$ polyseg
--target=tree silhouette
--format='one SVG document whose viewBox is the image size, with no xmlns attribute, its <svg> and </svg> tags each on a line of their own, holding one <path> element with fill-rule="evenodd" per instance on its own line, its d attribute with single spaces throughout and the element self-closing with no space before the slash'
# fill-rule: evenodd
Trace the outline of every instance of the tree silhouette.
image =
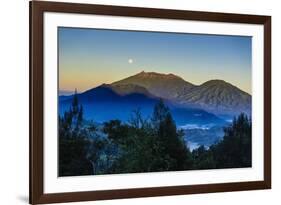
<svg viewBox="0 0 281 205">
<path fill-rule="evenodd" d="M 158 118 L 159 119 L 155 118 L 158 123 L 159 121 L 158 140 L 160 141 L 161 145 L 164 149 L 163 150 L 163 155 L 168 155 L 171 160 L 170 159 L 169 169 L 174 170 L 192 169 L 192 159 L 190 151 L 184 142 L 182 133 L 177 131 L 177 129 L 175 123 L 169 110 L 167 107 L 163 106 L 163 101 L 160 101 L 155 107 L 154 113 L 157 113 Z"/>
<path fill-rule="evenodd" d="M 79 107 L 77 92 L 75 89 L 75 93 L 73 97 L 72 104 L 69 110 L 64 113 L 63 117 L 59 116 L 59 176 L 64 176 L 85 175 L 92 174 L 92 166 L 90 162 L 87 158 L 87 151 L 90 144 L 88 139 L 85 130 L 81 129 L 82 124 L 83 120 L 83 109 L 82 105 Z"/>
<path fill-rule="evenodd" d="M 159 130 L 160 124 L 160 123 L 164 121 L 167 116 L 170 112 L 169 109 L 164 103 L 163 99 L 160 99 L 158 103 L 154 106 L 154 108 L 151 120 L 152 124 L 156 130 Z"/>
<path fill-rule="evenodd" d="M 217 164 L 217 167 L 221 168 L 244 167 L 250 167 L 251 165 L 252 157 L 251 152 L 252 154 L 252 138 L 251 140 L 252 131 L 251 120 L 243 113 L 233 120 L 232 124 L 224 129 L 225 134 L 223 140 L 213 147 L 213 149 L 215 156 L 215 160 Z"/>
</svg>

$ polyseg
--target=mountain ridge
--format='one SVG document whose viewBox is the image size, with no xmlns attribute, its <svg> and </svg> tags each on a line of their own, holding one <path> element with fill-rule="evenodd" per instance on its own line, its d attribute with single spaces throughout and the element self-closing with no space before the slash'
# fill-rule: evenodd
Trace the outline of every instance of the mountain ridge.
<svg viewBox="0 0 281 205">
<path fill-rule="evenodd" d="M 251 95 L 232 84 L 223 80 L 217 79 L 207 81 L 199 85 L 195 85 L 174 74 L 164 74 L 153 72 L 145 72 L 143 71 L 134 75 L 112 83 L 111 86 L 116 86 L 132 84 L 143 87 L 150 93 L 155 96 L 165 99 L 185 107 L 192 107 L 204 109 L 207 111 L 220 115 L 233 116 L 243 112 L 249 115 L 251 114 Z"/>
<path fill-rule="evenodd" d="M 144 72 L 144 71 L 112 83 L 110 84 L 103 84 L 95 88 L 104 87 L 109 88 L 117 94 L 121 96 L 125 96 L 129 94 L 141 94 L 154 99 L 161 98 L 170 103 L 185 108 L 197 108 L 202 109 L 220 116 L 224 116 L 230 118 L 243 112 L 251 116 L 251 95 L 238 87 L 230 83 L 220 79 L 209 80 L 199 85 L 195 85 L 172 73 L 165 74 L 154 72 Z M 90 89 L 82 93 L 88 93 L 91 89 Z"/>
<path fill-rule="evenodd" d="M 117 81 L 115 81 L 107 85 L 114 85 L 122 83 L 126 80 L 128 79 L 132 79 L 132 78 L 137 76 L 148 77 L 152 77 L 150 78 L 157 76 L 162 78 L 163 79 L 180 79 L 188 84 L 192 86 L 201 86 L 207 83 L 215 82 L 220 83 L 226 83 L 231 85 L 237 88 L 243 92 L 249 95 L 251 95 L 251 94 L 244 90 L 239 87 L 238 86 L 224 80 L 220 79 L 211 79 L 204 82 L 200 84 L 196 84 L 192 83 L 177 75 L 172 73 L 168 73 L 168 74 L 165 73 L 151 72 L 142 71 L 138 73 Z"/>
<path fill-rule="evenodd" d="M 173 99 L 177 97 L 179 91 L 188 90 L 192 87 L 194 86 L 194 85 L 186 81 L 180 77 L 176 75 L 170 73 L 168 74 L 163 74 L 155 72 L 147 72 L 141 71 L 143 72 L 137 73 L 137 74 L 118 81 L 112 83 L 113 86 L 125 84 L 133 84 L 144 87 L 145 88 L 152 94 L 158 97 L 164 98 L 167 99 Z"/>
<path fill-rule="evenodd" d="M 124 95 L 119 94 L 114 91 L 112 87 L 104 84 L 95 88 L 86 91 L 77 95 L 78 100 L 81 105 L 83 105 L 84 114 L 86 119 L 91 119 L 98 122 L 103 122 L 108 121 L 114 119 L 119 119 L 123 121 L 129 120 L 131 115 L 134 110 L 140 109 L 140 110 L 145 120 L 147 118 L 152 114 L 154 106 L 160 99 L 154 96 L 151 97 L 141 93 L 132 93 Z M 173 105 L 165 100 L 165 104 L 169 107 L 174 119 L 178 125 L 193 124 L 212 124 L 210 123 L 224 124 L 225 121 L 213 114 L 205 111 L 201 109 L 189 108 L 181 108 Z M 65 111 L 68 111 L 71 104 L 73 96 L 66 99 L 60 99 L 59 105 L 59 109 L 60 115 L 63 115 Z"/>
</svg>

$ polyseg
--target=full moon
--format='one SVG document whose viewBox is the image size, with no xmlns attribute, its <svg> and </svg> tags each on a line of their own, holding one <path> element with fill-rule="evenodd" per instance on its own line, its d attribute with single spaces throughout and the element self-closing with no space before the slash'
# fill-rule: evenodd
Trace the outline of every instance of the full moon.
<svg viewBox="0 0 281 205">
<path fill-rule="evenodd" d="M 128 59 L 128 63 L 131 64 L 133 63 L 133 59 Z"/>
</svg>

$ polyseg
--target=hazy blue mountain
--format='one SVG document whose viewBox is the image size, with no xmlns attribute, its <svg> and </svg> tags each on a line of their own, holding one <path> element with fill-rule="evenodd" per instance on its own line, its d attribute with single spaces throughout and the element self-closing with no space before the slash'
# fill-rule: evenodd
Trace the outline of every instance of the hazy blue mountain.
<svg viewBox="0 0 281 205">
<path fill-rule="evenodd" d="M 71 99 L 72 97 L 72 95 L 59 95 L 60 102 L 61 101 L 68 99 Z"/>
<path fill-rule="evenodd" d="M 133 110 L 140 109 L 142 115 L 146 118 L 150 116 L 153 110 L 154 105 L 158 102 L 159 98 L 152 95 L 145 90 L 138 87 L 129 85 L 116 88 L 116 86 L 106 85 L 101 85 L 103 86 L 96 87 L 78 95 L 79 103 L 83 105 L 85 118 L 91 120 L 98 122 L 103 122 L 114 119 L 119 119 L 123 121 L 127 121 L 129 120 Z M 178 125 L 193 124 L 211 124 L 209 123 L 222 124 L 226 122 L 213 114 L 207 112 L 201 109 L 193 108 L 182 107 L 178 107 L 168 101 L 164 102 L 170 107 L 173 117 Z M 60 98 L 59 107 L 59 111 L 61 115 L 68 110 L 70 106 L 72 101 L 72 97 L 67 99 L 63 98 Z M 139 91 L 141 92 L 133 92 L 133 87 Z"/>
<path fill-rule="evenodd" d="M 251 95 L 228 83 L 222 80 L 214 80 L 208 81 L 200 85 L 194 85 L 173 74 L 163 74 L 152 72 L 142 72 L 135 75 L 111 84 L 105 84 L 78 94 L 79 102 L 84 106 L 84 114 L 86 118 L 98 122 L 102 122 L 114 119 L 119 119 L 123 121 L 129 120 L 133 110 L 140 109 L 144 117 L 150 117 L 154 106 L 161 97 L 169 107 L 177 124 L 181 126 L 190 125 L 220 125 L 226 122 L 220 118 L 230 119 L 234 116 L 244 112 L 251 115 Z M 65 110 L 68 110 L 72 100 L 72 96 L 60 96 L 59 101 L 60 114 L 63 114 Z"/>
<path fill-rule="evenodd" d="M 251 96 L 237 87 L 229 83 L 222 80 L 210 80 L 198 86 L 192 84 L 173 74 L 163 74 L 152 72 L 142 72 L 135 75 L 113 83 L 112 86 L 136 85 L 145 88 L 147 91 L 155 96 L 163 98 L 181 106 L 190 108 L 191 107 L 203 109 L 209 112 L 230 118 L 243 112 L 251 116 Z"/>
<path fill-rule="evenodd" d="M 151 105 L 155 100 L 149 98 L 142 94 L 134 94 L 126 95 L 125 97 L 120 95 L 116 93 L 110 88 L 106 86 L 99 86 L 101 87 L 94 88 L 78 95 L 79 103 L 83 105 L 84 117 L 89 120 L 92 120 L 96 122 L 102 123 L 102 122 L 114 119 L 126 120 L 127 121 L 131 114 L 131 112 L 139 107 L 143 107 L 143 112 L 146 113 L 151 110 L 146 110 L 150 107 L 146 105 Z M 72 99 L 68 99 L 66 100 L 60 100 L 59 107 L 59 111 L 61 115 L 68 110 L 70 105 L 71 105 Z"/>
</svg>

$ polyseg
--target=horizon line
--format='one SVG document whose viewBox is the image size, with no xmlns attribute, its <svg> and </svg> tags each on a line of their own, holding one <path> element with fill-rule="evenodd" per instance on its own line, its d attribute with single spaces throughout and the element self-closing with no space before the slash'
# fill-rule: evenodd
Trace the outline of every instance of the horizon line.
<svg viewBox="0 0 281 205">
<path fill-rule="evenodd" d="M 139 74 L 146 73 L 150 73 L 164 75 L 172 75 L 177 77 L 183 80 L 188 83 L 192 84 L 194 86 L 200 86 L 210 81 L 222 81 L 227 83 L 250 95 L 253 96 L 250 93 L 242 89 L 238 86 L 231 83 L 222 79 L 211 79 L 204 82 L 200 84 L 195 84 L 190 82 L 183 78 L 182 77 L 170 72 L 168 73 L 162 73 L 151 71 L 152 72 L 147 72 L 143 70 L 142 71 L 130 76 L 122 78 L 123 79 L 119 80 L 109 83 L 102 83 L 96 86 L 87 88 L 83 90 L 77 90 L 77 88 L 74 88 L 72 92 L 72 90 L 60 89 L 59 87 L 58 92 L 70 92 L 73 94 L 65 95 L 60 95 L 59 93 L 59 96 L 69 96 L 74 94 L 76 89 L 77 91 L 77 93 L 82 93 L 87 91 L 91 89 L 93 89 L 99 87 L 103 85 L 110 85 L 117 82 L 121 81 L 130 77 L 135 76 Z"/>
</svg>

